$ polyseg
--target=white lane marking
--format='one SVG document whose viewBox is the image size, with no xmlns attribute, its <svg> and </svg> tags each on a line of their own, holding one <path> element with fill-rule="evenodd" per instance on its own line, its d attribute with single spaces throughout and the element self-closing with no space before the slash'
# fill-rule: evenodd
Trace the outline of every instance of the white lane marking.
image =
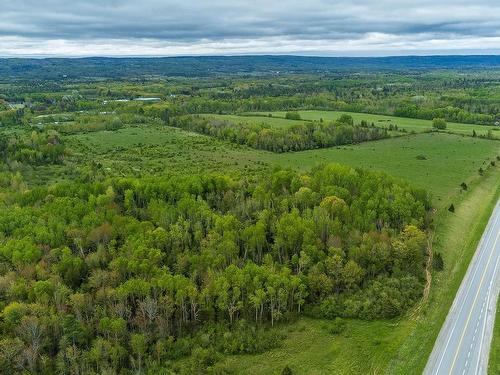
<svg viewBox="0 0 500 375">
<path fill-rule="evenodd" d="M 487 239 L 482 244 L 480 241 L 480 254 L 477 260 L 476 266 L 471 279 L 470 280 L 474 279 L 476 274 L 479 269 L 478 265 L 486 252 L 484 249 L 487 249 L 487 245 L 490 241 L 493 233 L 493 228 L 495 228 L 500 217 L 500 213 L 496 213 L 496 211 L 500 210 L 500 205 L 497 204 L 497 206 L 493 213 L 496 216 L 493 223 L 489 228 L 487 226 L 486 233 Z M 457 325 L 459 319 L 455 319 L 452 324 L 452 328 L 449 334 L 446 344 L 442 353 L 441 358 L 436 369 L 436 373 L 438 373 L 443 361 L 447 351 L 450 342 Z M 472 286 L 472 282 L 469 282 L 464 299 L 466 300 Z M 457 316 L 460 316 L 462 311 L 465 304 L 462 303 L 459 310 Z M 467 271 L 465 275 L 467 277 Z M 471 260 L 474 261 L 474 259 Z"/>
<path fill-rule="evenodd" d="M 492 284 L 496 277 L 496 273 L 497 273 L 500 256 L 499 257 L 497 253 L 497 259 L 496 261 L 493 275 L 489 285 L 486 297 L 486 301 L 484 302 L 487 302 L 483 325 L 481 334 L 480 343 L 478 354 L 478 360 L 475 369 L 475 374 L 479 374 L 479 366 L 481 362 L 481 358 L 482 346 L 484 338 L 486 326 L 486 324 L 488 316 L 488 310 L 490 302 L 491 296 Z M 492 250 L 495 251 L 495 249 Z"/>
<path fill-rule="evenodd" d="M 489 257 L 486 265 L 482 274 L 479 285 L 477 290 L 468 315 L 467 320 L 462 332 L 457 349 L 456 349 L 451 368 L 449 374 L 451 375 L 456 364 L 456 361 L 466 332 L 473 312 L 480 292 L 492 258 L 495 252 L 496 246 L 500 237 L 500 230 L 496 237 Z M 496 265 L 498 261 L 498 256 L 497 258 Z"/>
</svg>

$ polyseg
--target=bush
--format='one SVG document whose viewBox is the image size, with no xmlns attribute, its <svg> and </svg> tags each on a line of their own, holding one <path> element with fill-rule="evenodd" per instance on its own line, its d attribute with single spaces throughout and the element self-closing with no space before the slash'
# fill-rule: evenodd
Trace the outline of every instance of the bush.
<svg viewBox="0 0 500 375">
<path fill-rule="evenodd" d="M 281 374 L 284 375 L 293 375 L 293 371 L 291 369 L 287 364 L 283 369 Z"/>
<path fill-rule="evenodd" d="M 455 212 L 455 208 L 453 204 L 451 204 L 448 209 L 448 211 L 453 213 Z"/>
<path fill-rule="evenodd" d="M 433 128 L 440 130 L 443 130 L 447 128 L 447 124 L 445 120 L 446 119 L 440 118 L 434 118 L 433 121 Z"/>
<path fill-rule="evenodd" d="M 297 112 L 288 112 L 285 114 L 285 118 L 291 120 L 301 120 L 301 117 L 299 113 Z"/>
<path fill-rule="evenodd" d="M 350 126 L 354 125 L 354 121 L 352 117 L 352 116 L 346 114 L 342 114 L 338 120 L 338 122 L 339 122 L 343 124 L 352 125 Z"/>
</svg>

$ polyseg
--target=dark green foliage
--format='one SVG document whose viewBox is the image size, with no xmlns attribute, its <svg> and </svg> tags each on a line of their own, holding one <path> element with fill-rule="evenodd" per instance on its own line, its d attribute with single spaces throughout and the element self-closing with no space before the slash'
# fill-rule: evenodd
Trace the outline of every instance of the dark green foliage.
<svg viewBox="0 0 500 375">
<path fill-rule="evenodd" d="M 297 112 L 286 112 L 285 117 L 286 119 L 295 120 L 301 120 L 301 117 L 299 113 Z"/>
<path fill-rule="evenodd" d="M 462 182 L 461 185 L 460 184 L 462 190 L 467 191 L 468 189 L 468 187 L 466 183 L 464 182 Z"/>
<path fill-rule="evenodd" d="M 284 367 L 281 373 L 283 375 L 293 375 L 293 372 L 289 366 L 288 365 Z"/>
<path fill-rule="evenodd" d="M 451 204 L 448 209 L 448 211 L 453 213 L 455 212 L 455 208 L 453 204 Z"/>
<path fill-rule="evenodd" d="M 337 335 L 343 333 L 346 327 L 346 324 L 344 320 L 340 317 L 336 317 L 327 328 L 329 333 L 333 335 Z"/>
<path fill-rule="evenodd" d="M 433 263 L 432 261 L 433 269 L 435 269 L 437 271 L 442 271 L 444 268 L 444 262 L 441 253 L 435 253 L 433 256 Z"/>
<path fill-rule="evenodd" d="M 21 125 L 23 121 L 24 111 L 24 109 L 13 110 L 15 109 L 3 111 L 0 108 L 0 126 L 6 126 L 4 127 L 10 126 Z"/>
<path fill-rule="evenodd" d="M 66 151 L 65 147 L 58 133 L 53 130 L 48 130 L 43 132 L 33 131 L 29 135 L 27 134 L 22 136 L 16 135 L 9 136 L 0 134 L 0 162 L 6 163 L 15 161 L 32 165 L 55 164 L 62 162 Z"/>
<path fill-rule="evenodd" d="M 171 125 L 187 130 L 197 132 L 240 144 L 245 144 L 254 148 L 277 152 L 297 151 L 364 142 L 388 137 L 387 131 L 383 129 L 364 126 L 352 126 L 352 117 L 344 115 L 340 120 L 334 123 L 309 122 L 284 128 L 270 127 L 263 124 L 237 124 L 230 122 L 196 116 L 186 116 L 174 119 Z"/>
</svg>

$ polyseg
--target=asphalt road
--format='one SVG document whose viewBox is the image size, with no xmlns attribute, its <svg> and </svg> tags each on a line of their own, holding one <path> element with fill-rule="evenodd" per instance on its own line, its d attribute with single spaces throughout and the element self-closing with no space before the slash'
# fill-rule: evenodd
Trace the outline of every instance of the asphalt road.
<svg viewBox="0 0 500 375">
<path fill-rule="evenodd" d="M 495 317 L 496 305 L 500 287 L 500 200 L 496 206 L 460 287 L 433 349 L 423 374 L 486 374 Z"/>
</svg>

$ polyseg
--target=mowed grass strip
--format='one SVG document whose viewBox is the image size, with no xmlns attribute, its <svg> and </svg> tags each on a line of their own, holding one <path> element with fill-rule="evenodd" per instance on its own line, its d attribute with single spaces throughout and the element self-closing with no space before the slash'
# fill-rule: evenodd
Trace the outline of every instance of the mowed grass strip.
<svg viewBox="0 0 500 375">
<path fill-rule="evenodd" d="M 329 111 L 307 110 L 305 111 L 297 111 L 303 120 L 314 120 L 318 121 L 322 119 L 325 121 L 330 121 L 338 119 L 343 114 L 352 116 L 355 122 L 361 122 L 363 119 L 369 123 L 373 122 L 376 126 L 383 127 L 389 127 L 390 124 L 397 125 L 399 129 L 405 129 L 409 132 L 424 132 L 432 130 L 432 120 L 418 119 L 363 113 L 336 111 Z M 448 122 L 446 131 L 458 134 L 472 135 L 474 129 L 477 135 L 486 135 L 488 130 L 492 130 L 494 135 L 500 137 L 500 126 L 491 126 L 471 124 L 467 124 Z M 287 113 L 283 111 L 271 112 L 273 117 L 282 118 Z M 268 115 L 267 111 L 262 113 L 263 116 Z"/>
</svg>

